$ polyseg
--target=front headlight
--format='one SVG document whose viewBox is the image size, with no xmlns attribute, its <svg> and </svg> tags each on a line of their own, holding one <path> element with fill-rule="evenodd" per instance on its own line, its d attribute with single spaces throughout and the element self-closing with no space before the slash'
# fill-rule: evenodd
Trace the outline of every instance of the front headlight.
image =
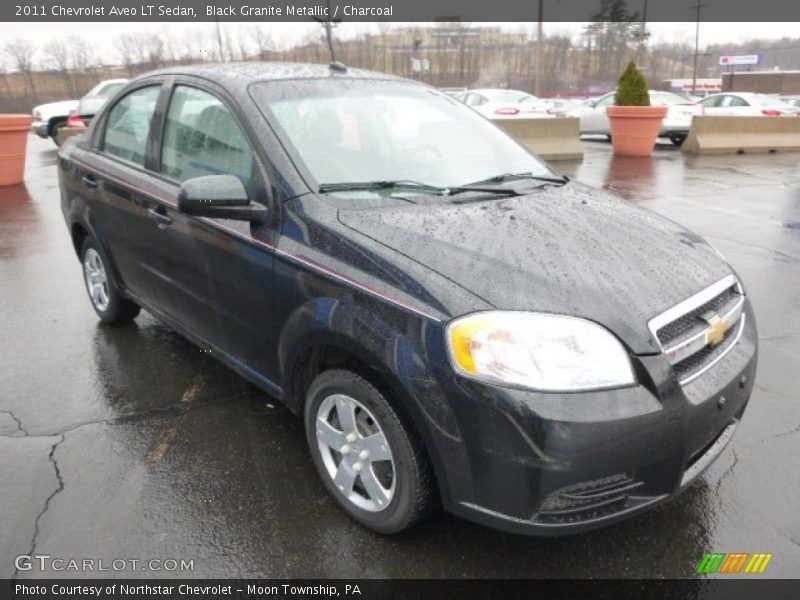
<svg viewBox="0 0 800 600">
<path fill-rule="evenodd" d="M 627 386 L 636 382 L 627 352 L 615 336 L 598 324 L 581 318 L 543 313 L 491 311 L 471 314 L 454 320 L 447 325 L 446 332 L 450 359 L 457 372 L 464 376 L 490 383 L 546 391 L 577 391 Z"/>
</svg>

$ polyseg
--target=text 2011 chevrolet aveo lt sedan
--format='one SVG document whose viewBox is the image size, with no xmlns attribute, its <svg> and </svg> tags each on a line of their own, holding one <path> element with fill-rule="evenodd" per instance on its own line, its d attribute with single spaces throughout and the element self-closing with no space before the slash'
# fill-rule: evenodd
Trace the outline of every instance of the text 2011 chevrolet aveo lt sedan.
<svg viewBox="0 0 800 600">
<path fill-rule="evenodd" d="M 742 283 L 723 258 L 701 238 L 677 224 L 560 176 L 496 127 L 448 95 L 414 82 L 340 66 L 252 64 L 165 69 L 133 80 L 104 107 L 85 135 L 65 145 L 58 156 L 62 205 L 94 309 L 105 323 L 133 320 L 141 306 L 303 416 L 312 460 L 329 494 L 353 519 L 378 532 L 398 532 L 414 523 L 440 502 L 450 512 L 494 527 L 532 534 L 560 534 L 609 524 L 677 495 L 720 454 L 736 428 L 751 393 L 756 365 L 756 327 Z"/>
</svg>

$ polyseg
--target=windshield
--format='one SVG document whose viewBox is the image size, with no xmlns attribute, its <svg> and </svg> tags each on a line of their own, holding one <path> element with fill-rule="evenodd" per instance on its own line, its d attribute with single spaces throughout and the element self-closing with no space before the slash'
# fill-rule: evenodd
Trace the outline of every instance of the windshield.
<svg viewBox="0 0 800 600">
<path fill-rule="evenodd" d="M 674 104 L 684 104 L 691 103 L 692 101 L 679 95 L 667 92 L 653 92 L 650 94 L 651 102 L 655 104 L 667 105 Z"/>
<path fill-rule="evenodd" d="M 337 78 L 335 79 L 268 82 L 257 84 L 252 88 L 253 97 L 262 110 L 279 129 L 278 133 L 297 160 L 301 161 L 316 185 L 384 181 L 412 181 L 435 187 L 459 186 L 507 173 L 527 173 L 540 176 L 554 176 L 548 167 L 491 123 L 452 97 L 424 86 L 386 81 L 368 81 Z"/>
<path fill-rule="evenodd" d="M 114 94 L 126 85 L 127 81 L 122 81 L 120 82 L 116 82 L 108 83 L 102 82 L 90 90 L 86 95 L 88 97 L 107 97 Z"/>
</svg>

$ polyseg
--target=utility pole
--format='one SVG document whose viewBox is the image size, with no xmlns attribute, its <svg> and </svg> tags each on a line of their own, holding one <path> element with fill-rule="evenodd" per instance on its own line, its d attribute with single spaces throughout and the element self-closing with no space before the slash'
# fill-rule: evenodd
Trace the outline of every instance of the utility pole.
<svg viewBox="0 0 800 600">
<path fill-rule="evenodd" d="M 696 30 L 695 45 L 693 66 L 692 87 L 692 94 L 696 94 L 696 88 L 697 74 L 699 50 L 699 37 L 700 15 L 701 9 L 710 5 L 709 3 L 702 4 L 699 0 L 696 5 L 691 6 L 691 8 L 696 9 Z"/>
<path fill-rule="evenodd" d="M 542 93 L 542 87 L 543 67 L 542 63 L 543 49 L 543 4 L 544 0 L 538 0 L 538 23 L 536 47 L 535 62 L 535 96 L 541 97 Z"/>
<path fill-rule="evenodd" d="M 640 67 L 646 62 L 646 45 L 649 34 L 647 31 L 647 6 L 648 0 L 644 0 L 639 34 L 639 56 L 638 60 Z"/>
</svg>

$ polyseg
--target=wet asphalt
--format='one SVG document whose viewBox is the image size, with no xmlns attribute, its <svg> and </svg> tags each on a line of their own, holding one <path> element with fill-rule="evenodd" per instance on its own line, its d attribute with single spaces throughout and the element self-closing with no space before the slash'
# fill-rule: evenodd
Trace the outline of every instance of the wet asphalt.
<svg viewBox="0 0 800 600">
<path fill-rule="evenodd" d="M 496 532 L 441 513 L 404 534 L 385 538 L 360 528 L 335 507 L 322 488 L 305 447 L 301 421 L 144 312 L 130 327 L 101 326 L 90 306 L 59 206 L 55 146 L 31 135 L 25 185 L 0 188 L 0 578 L 15 576 L 14 556 L 31 553 L 69 559 L 192 559 L 193 572 L 125 570 L 100 575 L 147 577 L 690 577 L 705 552 L 773 552 L 767 573 L 774 577 L 800 577 L 800 257 L 800 154 L 688 158 L 668 145 L 660 145 L 652 159 L 614 159 L 608 142 L 588 141 L 583 162 L 556 163 L 556 169 L 676 220 L 706 237 L 740 273 L 754 304 L 760 332 L 760 360 L 754 394 L 733 442 L 693 488 L 660 508 L 606 529 L 570 537 L 538 539 Z M 17 577 L 92 576 L 92 572 L 18 571 Z"/>
</svg>

